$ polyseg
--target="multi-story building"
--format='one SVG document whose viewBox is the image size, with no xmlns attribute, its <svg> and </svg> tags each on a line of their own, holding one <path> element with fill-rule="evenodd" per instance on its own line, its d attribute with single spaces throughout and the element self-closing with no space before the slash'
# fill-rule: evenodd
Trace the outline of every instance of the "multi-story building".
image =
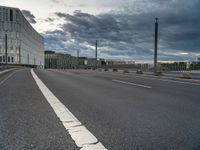
<svg viewBox="0 0 200 150">
<path fill-rule="evenodd" d="M 44 64 L 44 50 L 43 37 L 36 31 L 34 29 L 25 18 L 22 13 L 18 8 L 15 8 L 0 6 L 0 64 L 13 64 L 30 65 L 34 65 L 43 68 Z"/>
<path fill-rule="evenodd" d="M 77 68 L 77 62 L 78 64 L 77 58 L 72 56 L 68 54 L 57 53 L 53 51 L 45 51 L 45 68 L 48 69 L 73 69 Z"/>
</svg>

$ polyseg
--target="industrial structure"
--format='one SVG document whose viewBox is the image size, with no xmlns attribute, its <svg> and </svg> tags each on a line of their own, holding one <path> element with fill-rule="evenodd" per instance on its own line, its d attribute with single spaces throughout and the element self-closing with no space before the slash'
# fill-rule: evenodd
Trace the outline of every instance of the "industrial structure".
<svg viewBox="0 0 200 150">
<path fill-rule="evenodd" d="M 18 8 L 15 8 L 0 6 L 0 64 L 8 64 L 29 65 L 36 66 L 42 68 L 44 67 L 44 41 L 42 36 L 36 31 L 34 29 L 29 23 Z"/>
</svg>

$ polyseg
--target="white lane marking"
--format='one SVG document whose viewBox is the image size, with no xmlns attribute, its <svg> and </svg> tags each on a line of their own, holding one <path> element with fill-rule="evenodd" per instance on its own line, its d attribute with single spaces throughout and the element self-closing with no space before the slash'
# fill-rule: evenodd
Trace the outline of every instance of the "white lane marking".
<svg viewBox="0 0 200 150">
<path fill-rule="evenodd" d="M 1 85 L 4 83 L 12 76 L 16 73 L 16 71 L 12 73 L 3 80 L 0 82 L 0 86 Z"/>
<path fill-rule="evenodd" d="M 187 82 L 182 81 L 178 81 L 179 79 L 176 80 L 175 78 L 173 79 L 174 78 L 170 79 L 164 78 L 163 79 L 155 77 L 140 76 L 136 75 L 138 76 L 135 76 L 133 77 L 140 78 L 153 80 L 157 80 L 167 82 L 171 82 L 183 84 L 188 85 L 195 85 L 200 86 L 200 83 L 189 82 L 185 81 Z M 134 76 L 123 75 L 128 77 L 132 77 Z M 193 80 L 189 79 L 189 81 L 195 81 Z M 198 80 L 194 80 L 196 81 Z"/>
<path fill-rule="evenodd" d="M 72 138 L 75 142 L 78 147 L 82 150 L 107 150 L 97 139 L 84 125 L 82 125 L 80 121 L 66 108 L 64 104 L 60 102 L 60 101 L 46 86 L 39 78 L 31 68 L 31 73 L 36 83 L 46 99 L 53 109 L 57 116 L 60 120 L 64 126 L 65 128 L 71 136 Z"/>
<path fill-rule="evenodd" d="M 121 83 L 129 85 L 137 86 L 150 89 L 153 87 L 151 86 L 145 86 L 147 85 L 138 84 L 130 82 L 123 81 L 114 79 L 111 81 Z"/>
<path fill-rule="evenodd" d="M 8 69 L 0 72 L 0 74 L 2 74 L 16 69 L 17 68 L 10 68 L 12 69 Z"/>
<path fill-rule="evenodd" d="M 158 80 L 166 82 L 171 82 L 183 84 L 188 85 L 195 85 L 200 86 L 200 83 L 193 83 L 196 82 L 200 81 L 198 80 L 190 79 L 186 81 L 183 81 L 186 79 L 171 78 L 163 77 L 162 79 L 154 76 L 152 75 L 144 75 L 144 74 L 141 76 L 137 75 L 131 76 L 133 75 L 126 75 L 118 74 L 114 74 L 109 72 L 103 73 L 105 72 L 100 72 L 103 74 L 108 75 L 106 74 L 114 75 L 118 75 L 122 77 L 131 77 L 138 78 L 147 79 L 154 80 Z M 194 82 L 188 82 L 190 81 L 194 81 Z M 180 80 L 182 81 L 177 81 Z"/>
</svg>

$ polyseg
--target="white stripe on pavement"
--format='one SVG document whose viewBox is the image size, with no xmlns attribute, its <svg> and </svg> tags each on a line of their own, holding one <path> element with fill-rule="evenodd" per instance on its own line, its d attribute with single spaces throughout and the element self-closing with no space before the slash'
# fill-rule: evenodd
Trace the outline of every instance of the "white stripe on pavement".
<svg viewBox="0 0 200 150">
<path fill-rule="evenodd" d="M 16 69 L 17 68 L 10 68 L 12 69 L 8 69 L 0 72 L 0 74 L 2 74 Z"/>
<path fill-rule="evenodd" d="M 39 78 L 31 68 L 31 73 L 33 77 L 39 88 L 48 102 L 50 104 L 57 116 L 63 124 L 65 128 L 71 136 L 72 138 L 75 142 L 78 147 L 82 150 L 107 150 L 97 139 L 85 126 L 81 124 L 81 123 L 66 107 L 46 86 Z"/>
<path fill-rule="evenodd" d="M 113 79 L 112 81 L 115 82 L 121 83 L 125 84 L 130 85 L 141 87 L 151 89 L 152 87 L 151 86 L 141 85 L 143 84 L 138 84 L 130 82 L 129 82 L 118 80 Z"/>
<path fill-rule="evenodd" d="M 14 75 L 17 71 L 15 71 L 12 73 L 3 80 L 0 82 L 0 86 L 1 85 L 7 81 L 10 77 Z"/>
<path fill-rule="evenodd" d="M 195 85 L 200 86 L 200 83 L 188 82 L 191 81 L 197 81 L 199 80 L 187 79 L 189 80 L 185 79 L 181 79 L 171 78 L 172 79 L 164 78 L 159 78 L 155 77 L 141 76 L 138 75 L 133 77 L 145 79 L 156 80 L 167 82 L 171 82 L 183 84 L 188 85 Z M 134 76 L 125 75 L 124 76 L 128 77 L 132 77 Z M 187 81 L 184 81 L 185 80 Z"/>
</svg>

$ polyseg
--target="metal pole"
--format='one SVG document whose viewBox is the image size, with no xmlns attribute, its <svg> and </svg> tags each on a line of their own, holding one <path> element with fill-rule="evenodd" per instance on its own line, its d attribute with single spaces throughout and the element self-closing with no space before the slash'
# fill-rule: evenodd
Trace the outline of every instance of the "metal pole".
<svg viewBox="0 0 200 150">
<path fill-rule="evenodd" d="M 27 55 L 27 62 L 29 66 L 29 52 Z"/>
<path fill-rule="evenodd" d="M 95 55 L 96 61 L 97 59 L 97 53 L 98 41 L 96 41 L 96 46 Z"/>
<path fill-rule="evenodd" d="M 79 62 L 79 50 L 77 50 L 77 68 L 78 70 Z"/>
<path fill-rule="evenodd" d="M 8 56 L 7 51 L 7 34 L 5 34 L 5 62 L 7 66 L 7 54 Z"/>
<path fill-rule="evenodd" d="M 77 50 L 77 58 L 79 58 L 79 50 Z"/>
<path fill-rule="evenodd" d="M 96 65 L 96 69 L 98 65 L 98 61 L 97 63 L 98 59 L 97 61 L 98 57 L 97 59 L 98 55 L 97 57 L 98 53 L 97 51 L 98 49 L 98 41 L 96 39 L 96 46 L 95 53 Z"/>
<path fill-rule="evenodd" d="M 19 45 L 19 64 L 21 64 L 21 49 Z"/>
<path fill-rule="evenodd" d="M 158 23 L 159 19 L 157 18 L 155 18 L 155 45 L 154 58 L 154 73 L 158 72 L 157 71 L 157 56 L 158 42 Z"/>
</svg>

